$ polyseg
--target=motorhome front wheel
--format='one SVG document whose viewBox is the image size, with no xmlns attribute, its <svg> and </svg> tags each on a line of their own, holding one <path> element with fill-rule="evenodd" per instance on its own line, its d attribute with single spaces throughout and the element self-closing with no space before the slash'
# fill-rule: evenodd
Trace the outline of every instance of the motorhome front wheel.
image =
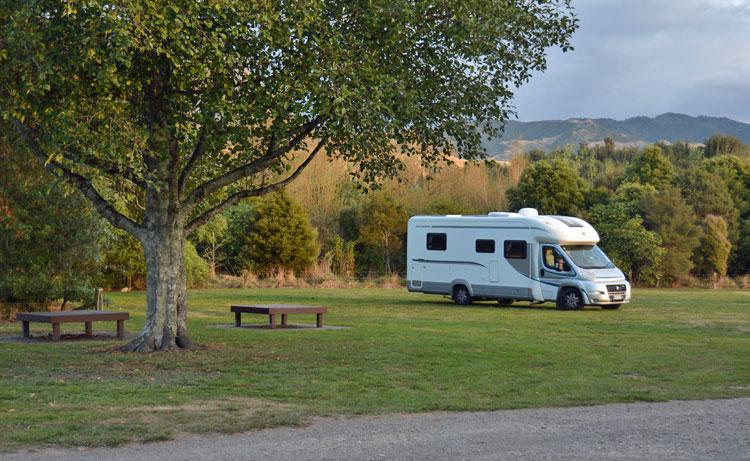
<svg viewBox="0 0 750 461">
<path fill-rule="evenodd" d="M 557 301 L 557 308 L 561 310 L 578 310 L 583 308 L 583 300 L 580 293 L 576 288 L 571 288 L 569 287 L 562 290 Z"/>
</svg>

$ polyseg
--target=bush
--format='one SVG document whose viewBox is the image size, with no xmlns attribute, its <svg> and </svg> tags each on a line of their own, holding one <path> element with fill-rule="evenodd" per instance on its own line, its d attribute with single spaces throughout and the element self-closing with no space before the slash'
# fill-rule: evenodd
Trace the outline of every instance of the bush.
<svg viewBox="0 0 750 461">
<path fill-rule="evenodd" d="M 261 276 L 268 276 L 278 272 L 289 272 L 300 274 L 312 266 L 316 260 L 319 253 L 316 232 L 312 227 L 307 216 L 299 205 L 285 192 L 278 192 L 263 198 L 257 208 L 257 216 L 252 226 L 252 231 L 245 239 L 249 269 Z"/>
<path fill-rule="evenodd" d="M 356 262 L 355 257 L 355 241 L 346 242 L 339 235 L 335 236 L 332 248 L 326 255 L 326 259 L 329 263 L 331 271 L 338 276 L 350 277 L 354 275 Z"/>
<path fill-rule="evenodd" d="M 211 278 L 211 272 L 209 264 L 204 259 L 199 256 L 195 247 L 190 241 L 185 241 L 184 256 L 187 281 L 187 285 L 192 288 L 199 287 L 203 287 L 207 285 Z"/>
<path fill-rule="evenodd" d="M 655 233 L 646 229 L 640 216 L 632 216 L 626 204 L 613 203 L 609 205 L 600 205 L 593 208 L 590 213 L 591 222 L 596 228 L 601 238 L 601 247 L 615 263 L 628 277 L 633 282 L 640 285 L 654 285 L 661 275 L 659 271 L 664 254 L 661 238 Z"/>
<path fill-rule="evenodd" d="M 88 301 L 94 295 L 93 279 L 98 270 L 99 258 L 98 244 L 103 224 L 82 195 L 60 180 L 47 174 L 36 161 L 14 151 L 0 140 L 0 302 L 11 302 L 46 303 L 53 300 L 72 301 Z"/>
<path fill-rule="evenodd" d="M 362 273 L 366 274 L 373 271 L 387 275 L 393 272 L 402 272 L 405 268 L 405 256 L 403 251 L 407 228 L 408 214 L 403 203 L 389 193 L 379 192 L 370 195 L 362 211 L 358 231 L 358 245 L 361 250 L 359 263 Z"/>
<path fill-rule="evenodd" d="M 732 246 L 728 237 L 728 228 L 726 222 L 721 216 L 711 215 L 706 215 L 702 221 L 703 235 L 693 257 L 695 265 L 695 270 L 697 274 L 710 277 L 714 279 L 724 277 L 727 272 L 727 265 Z"/>
</svg>

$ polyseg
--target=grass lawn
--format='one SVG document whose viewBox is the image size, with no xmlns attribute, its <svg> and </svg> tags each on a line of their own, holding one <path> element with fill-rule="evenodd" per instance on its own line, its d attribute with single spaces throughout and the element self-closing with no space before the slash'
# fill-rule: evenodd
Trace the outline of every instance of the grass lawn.
<svg viewBox="0 0 750 461">
<path fill-rule="evenodd" d="M 190 326 L 192 338 L 203 347 L 194 352 L 141 355 L 119 353 L 120 340 L 28 344 L 0 342 L 0 448 L 43 443 L 70 445 L 112 445 L 132 440 L 163 440 L 184 432 L 227 432 L 303 423 L 311 416 L 588 405 L 600 403 L 736 397 L 750 396 L 750 290 L 636 290 L 633 302 L 614 312 L 593 308 L 575 312 L 560 312 L 548 307 L 501 308 L 490 302 L 459 308 L 441 297 L 381 289 L 267 289 L 259 290 L 199 290 L 190 292 Z M 228 305 L 248 302 L 317 304 L 329 306 L 326 324 L 352 327 L 334 330 L 268 330 L 217 328 L 234 322 Z M 135 334 L 144 321 L 145 301 L 144 293 L 112 293 L 114 307 L 132 313 L 125 330 Z M 0 324 L 0 336 L 20 335 L 20 324 Z M 290 322 L 314 323 L 313 315 L 290 317 Z M 32 333 L 48 333 L 50 325 L 32 324 Z M 246 316 L 244 322 L 267 322 L 267 316 Z M 63 331 L 83 331 L 83 325 L 63 325 Z M 109 323 L 94 323 L 95 330 L 114 329 Z"/>
</svg>

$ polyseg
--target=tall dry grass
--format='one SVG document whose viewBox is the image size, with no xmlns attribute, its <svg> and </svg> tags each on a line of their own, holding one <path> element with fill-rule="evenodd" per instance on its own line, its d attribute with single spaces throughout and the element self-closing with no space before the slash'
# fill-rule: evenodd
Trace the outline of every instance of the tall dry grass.
<svg viewBox="0 0 750 461">
<path fill-rule="evenodd" d="M 442 163 L 432 168 L 424 167 L 417 157 L 403 157 L 405 168 L 399 178 L 384 180 L 381 188 L 406 206 L 410 214 L 420 214 L 435 209 L 455 208 L 455 210 L 446 209 L 445 212 L 462 213 L 483 213 L 505 209 L 507 205 L 506 190 L 518 182 L 527 161 L 524 156 L 516 156 L 509 161 L 481 163 L 466 162 L 459 160 L 451 164 Z M 350 174 L 354 167 L 339 159 L 330 160 L 320 155 L 308 167 L 302 175 L 287 188 L 288 192 L 308 211 L 312 224 L 319 229 L 334 228 L 341 211 L 346 207 L 358 204 L 365 198 L 365 194 L 353 187 Z"/>
</svg>

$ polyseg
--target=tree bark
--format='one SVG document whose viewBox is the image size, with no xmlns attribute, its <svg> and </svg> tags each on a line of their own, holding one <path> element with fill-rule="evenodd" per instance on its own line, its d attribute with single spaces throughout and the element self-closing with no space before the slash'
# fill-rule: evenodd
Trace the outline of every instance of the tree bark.
<svg viewBox="0 0 750 461">
<path fill-rule="evenodd" d="M 183 249 L 184 245 L 184 234 L 180 228 L 166 227 L 153 232 L 149 232 L 147 241 L 143 243 L 147 272 L 147 312 L 145 325 L 141 333 L 122 349 L 126 351 L 141 352 L 175 350 L 190 347 L 191 344 L 187 334 L 187 288 Z"/>
<path fill-rule="evenodd" d="M 158 196 L 158 192 L 151 191 L 144 220 L 146 231 L 141 241 L 145 256 L 147 273 L 147 286 L 146 290 L 147 306 L 146 320 L 142 332 L 122 349 L 125 351 L 136 352 L 168 351 L 189 348 L 191 344 L 187 332 L 187 281 L 183 249 L 186 236 L 182 219 L 169 197 Z"/>
</svg>

